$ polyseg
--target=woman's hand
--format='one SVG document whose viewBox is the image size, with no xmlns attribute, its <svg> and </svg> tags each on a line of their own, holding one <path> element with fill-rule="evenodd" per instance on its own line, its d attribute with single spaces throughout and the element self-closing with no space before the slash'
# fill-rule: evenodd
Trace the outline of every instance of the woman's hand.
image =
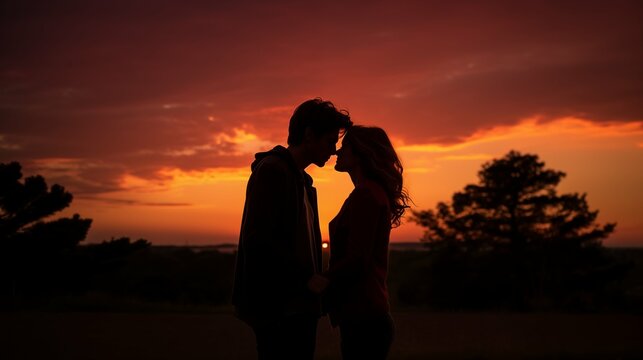
<svg viewBox="0 0 643 360">
<path fill-rule="evenodd" d="M 307 285 L 309 290 L 314 293 L 317 294 L 321 294 L 328 287 L 329 283 L 329 279 L 321 275 L 318 274 L 314 274 L 308 281 Z"/>
</svg>

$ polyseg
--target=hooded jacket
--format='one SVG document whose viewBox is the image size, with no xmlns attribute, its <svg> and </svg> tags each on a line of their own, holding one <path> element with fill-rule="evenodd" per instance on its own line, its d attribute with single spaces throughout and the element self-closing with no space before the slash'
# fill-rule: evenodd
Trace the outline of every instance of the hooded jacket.
<svg viewBox="0 0 643 360">
<path fill-rule="evenodd" d="M 289 151 L 280 145 L 269 151 L 257 153 L 251 166 L 252 172 L 248 182 L 235 267 L 235 276 L 232 299 L 238 317 L 252 326 L 257 326 L 263 323 L 273 321 L 291 314 L 308 314 L 321 315 L 319 297 L 308 290 L 307 281 L 314 274 L 320 272 L 321 256 L 321 237 L 319 226 L 316 191 L 312 184 L 312 178 L 306 173 L 298 169 Z M 313 233 L 313 247 L 309 241 L 304 199 L 306 194 L 313 209 L 314 214 Z"/>
</svg>

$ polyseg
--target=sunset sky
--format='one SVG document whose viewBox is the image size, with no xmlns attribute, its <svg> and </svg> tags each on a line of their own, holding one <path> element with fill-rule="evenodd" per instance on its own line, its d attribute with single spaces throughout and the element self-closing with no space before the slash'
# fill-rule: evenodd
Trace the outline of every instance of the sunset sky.
<svg viewBox="0 0 643 360">
<path fill-rule="evenodd" d="M 384 127 L 392 138 L 405 167 L 405 183 L 418 209 L 430 209 L 476 179 L 481 165 L 512 150 L 538 154 L 548 168 L 567 172 L 559 191 L 586 193 L 590 208 L 600 210 L 599 223 L 618 222 L 616 232 L 605 244 L 611 246 L 643 246 L 643 3 L 639 1 L 242 1 L 128 1 L 2 1 L 0 16 L 0 162 L 20 161 L 24 175 L 43 174 L 50 185 L 58 182 L 75 195 L 71 207 L 56 216 L 78 213 L 94 220 L 87 242 L 98 242 L 114 237 L 146 238 L 155 244 L 208 244 L 236 242 L 250 164 L 256 152 L 286 142 L 289 115 L 300 102 L 319 96 L 349 111 L 355 123 Z M 323 168 L 309 167 L 319 193 L 322 235 L 353 186 L 346 174 L 333 172 L 333 159 Z M 423 229 L 408 223 L 393 231 L 392 241 L 418 241 Z"/>
</svg>

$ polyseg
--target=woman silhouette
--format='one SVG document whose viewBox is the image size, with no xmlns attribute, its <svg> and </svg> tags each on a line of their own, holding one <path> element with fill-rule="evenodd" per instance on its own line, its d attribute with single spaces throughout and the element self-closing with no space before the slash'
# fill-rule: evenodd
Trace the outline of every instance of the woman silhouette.
<svg viewBox="0 0 643 360">
<path fill-rule="evenodd" d="M 327 309 L 333 326 L 339 326 L 340 330 L 342 356 L 344 360 L 357 359 L 386 359 L 393 337 L 393 322 L 390 315 L 386 280 L 387 276 L 388 247 L 391 228 L 398 226 L 410 199 L 403 188 L 402 165 L 385 131 L 376 127 L 353 126 L 347 130 L 340 149 L 337 153 L 336 171 L 348 172 L 355 187 L 344 203 L 338 214 L 330 223 L 330 257 L 329 268 L 324 274 L 311 280 L 309 287 L 316 292 L 326 291 Z"/>
</svg>

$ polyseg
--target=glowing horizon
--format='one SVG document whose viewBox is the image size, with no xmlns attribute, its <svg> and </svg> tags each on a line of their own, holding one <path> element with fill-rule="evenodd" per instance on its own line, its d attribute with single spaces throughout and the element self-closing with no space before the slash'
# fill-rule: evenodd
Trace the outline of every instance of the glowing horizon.
<svg viewBox="0 0 643 360">
<path fill-rule="evenodd" d="M 625 156 L 643 160 L 643 155 L 637 147 L 643 136 L 643 122 L 597 124 L 578 118 L 563 118 L 543 123 L 531 118 L 512 126 L 501 126 L 477 133 L 456 144 L 397 145 L 397 150 L 405 165 L 407 187 L 418 209 L 433 208 L 438 201 L 449 201 L 452 194 L 475 180 L 481 164 L 504 155 L 510 150 L 538 154 L 547 167 L 566 172 L 567 176 L 559 187 L 559 192 L 587 192 L 591 208 L 600 210 L 599 222 L 618 222 L 617 232 L 606 243 L 620 246 L 637 245 L 636 237 L 639 231 L 636 211 L 640 206 L 636 197 L 623 196 L 615 203 L 623 209 L 614 208 L 614 195 L 605 194 L 600 184 L 609 181 L 608 177 L 619 178 L 611 184 L 633 189 L 641 179 L 613 173 L 601 176 L 588 167 L 572 164 L 580 159 L 591 162 L 598 157 L 597 153 L 608 151 L 607 157 Z M 254 147 L 246 147 L 248 164 L 238 168 L 210 168 L 188 171 L 164 168 L 158 170 L 158 177 L 153 181 L 124 174 L 121 179 L 122 190 L 99 197 L 79 196 L 67 213 L 79 212 L 84 216 L 92 217 L 92 208 L 102 208 L 94 217 L 108 222 L 117 228 L 127 229 L 154 242 L 154 237 L 143 235 L 164 230 L 182 231 L 198 240 L 175 239 L 174 244 L 234 242 L 240 223 L 246 183 L 250 173 L 249 166 L 255 151 L 265 151 L 273 146 L 257 142 Z M 323 238 L 327 238 L 326 224 L 332 219 L 353 187 L 347 175 L 333 171 L 334 158 L 321 169 L 311 165 L 307 170 L 313 177 L 320 196 L 320 214 Z M 423 230 L 410 222 L 393 231 L 392 241 L 418 241 Z M 90 241 L 105 240 L 105 234 L 99 232 L 99 236 L 90 233 Z M 257 135 L 248 134 L 238 142 L 259 139 Z M 561 144 L 554 150 L 548 148 L 551 143 Z M 111 237 L 126 236 L 128 234 L 115 232 Z M 562 158 L 556 156 L 556 152 L 566 152 Z M 578 171 L 569 171 L 569 167 L 576 167 Z"/>
</svg>

